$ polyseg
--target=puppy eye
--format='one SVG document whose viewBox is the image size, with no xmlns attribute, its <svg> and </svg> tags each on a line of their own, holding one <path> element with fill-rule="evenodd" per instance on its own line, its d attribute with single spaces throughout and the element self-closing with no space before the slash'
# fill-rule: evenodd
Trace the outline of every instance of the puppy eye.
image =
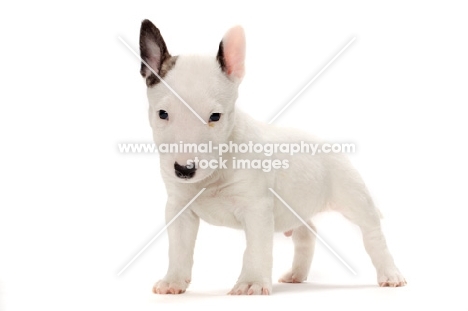
<svg viewBox="0 0 468 311">
<path fill-rule="evenodd" d="M 221 114 L 219 113 L 213 113 L 210 117 L 209 121 L 212 122 L 216 122 L 220 120 Z"/>
<path fill-rule="evenodd" d="M 160 119 L 166 120 L 167 118 L 168 120 L 168 113 L 164 110 L 159 110 L 159 115 Z"/>
</svg>

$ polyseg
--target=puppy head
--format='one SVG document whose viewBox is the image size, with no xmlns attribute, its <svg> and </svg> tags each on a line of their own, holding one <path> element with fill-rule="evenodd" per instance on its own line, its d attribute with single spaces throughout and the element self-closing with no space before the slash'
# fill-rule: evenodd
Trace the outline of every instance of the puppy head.
<svg viewBox="0 0 468 311">
<path fill-rule="evenodd" d="M 146 81 L 149 104 L 149 118 L 153 133 L 154 142 L 159 146 L 171 144 L 207 144 L 211 141 L 214 146 L 228 141 L 234 125 L 235 111 L 235 104 L 238 94 L 238 87 L 244 75 L 245 43 L 244 30 L 238 26 L 230 29 L 225 35 L 220 43 L 217 55 L 209 56 L 188 55 L 172 56 L 169 52 L 159 30 L 150 21 L 146 20 L 142 22 L 140 34 L 140 50 L 142 61 L 140 73 Z M 203 168 L 190 165 L 191 161 L 196 159 L 210 161 L 218 158 L 217 153 L 200 153 L 189 149 L 184 152 L 160 153 L 161 159 L 161 170 L 164 178 L 181 182 L 197 182 L 203 180 L 214 172 L 215 168 Z"/>
</svg>

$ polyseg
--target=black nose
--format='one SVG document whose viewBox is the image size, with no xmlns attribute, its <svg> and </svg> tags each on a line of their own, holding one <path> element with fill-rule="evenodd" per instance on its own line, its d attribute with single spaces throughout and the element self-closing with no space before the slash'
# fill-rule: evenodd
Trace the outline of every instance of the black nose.
<svg viewBox="0 0 468 311">
<path fill-rule="evenodd" d="M 193 178 L 192 177 L 196 174 L 195 173 L 196 170 L 194 162 L 192 165 L 186 166 L 182 166 L 175 162 L 174 167 L 175 171 L 175 175 L 180 178 L 187 179 Z"/>
</svg>

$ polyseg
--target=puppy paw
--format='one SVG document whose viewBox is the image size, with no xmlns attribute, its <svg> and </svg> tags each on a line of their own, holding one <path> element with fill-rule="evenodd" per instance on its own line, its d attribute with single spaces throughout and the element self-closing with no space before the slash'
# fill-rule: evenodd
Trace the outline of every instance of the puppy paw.
<svg viewBox="0 0 468 311">
<path fill-rule="evenodd" d="M 229 295 L 270 295 L 272 292 L 272 287 L 271 283 L 253 282 L 238 282 L 228 294 Z"/>
<path fill-rule="evenodd" d="M 180 281 L 169 281 L 161 280 L 157 282 L 156 282 L 154 286 L 153 287 L 153 293 L 158 294 L 181 294 L 185 292 L 188 285 L 190 281 L 189 280 L 185 281 L 184 280 Z"/>
<path fill-rule="evenodd" d="M 291 270 L 283 275 L 278 281 L 282 283 L 301 283 L 307 280 L 307 272 L 305 271 L 293 271 Z"/>
<path fill-rule="evenodd" d="M 379 286 L 384 287 L 401 287 L 406 285 L 407 283 L 404 277 L 403 276 L 396 267 L 389 267 L 387 268 L 379 269 L 378 274 L 378 282 Z"/>
</svg>

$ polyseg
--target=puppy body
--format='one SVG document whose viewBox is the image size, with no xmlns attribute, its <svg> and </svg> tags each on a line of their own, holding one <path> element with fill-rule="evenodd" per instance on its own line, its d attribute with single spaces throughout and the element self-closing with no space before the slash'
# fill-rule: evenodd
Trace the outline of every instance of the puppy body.
<svg viewBox="0 0 468 311">
<path fill-rule="evenodd" d="M 204 192 L 168 227 L 169 245 L 169 267 L 166 276 L 154 285 L 154 293 L 184 293 L 190 281 L 193 262 L 193 252 L 200 219 L 212 224 L 245 230 L 247 244 L 244 254 L 243 267 L 238 280 L 230 294 L 268 294 L 272 292 L 272 254 L 273 232 L 280 231 L 292 233 L 295 251 L 292 267 L 279 281 L 286 282 L 302 282 L 307 278 L 314 250 L 315 236 L 269 189 L 273 189 L 314 230 L 313 224 L 309 221 L 315 214 L 328 209 L 339 211 L 362 230 L 365 247 L 377 271 L 378 283 L 382 286 L 403 286 L 405 282 L 387 248 L 380 224 L 379 214 L 361 178 L 343 154 L 319 153 L 313 156 L 303 153 L 292 155 L 285 153 L 275 153 L 271 158 L 262 153 L 224 153 L 221 158 L 226 159 L 225 168 L 198 169 L 189 175 L 176 174 L 177 167 L 186 167 L 191 159 L 216 160 L 218 156 L 217 152 L 206 153 L 161 154 L 161 173 L 167 188 L 166 221 L 170 221 L 205 187 Z M 142 58 L 206 122 L 202 122 L 143 63 L 141 72 L 148 86 L 149 117 L 155 143 L 159 145 L 179 142 L 201 144 L 211 141 L 214 145 L 231 142 L 235 144 L 250 143 L 295 143 L 302 142 L 321 144 L 319 140 L 301 131 L 281 129 L 255 120 L 248 115 L 236 109 L 237 91 L 244 74 L 245 40 L 243 30 L 239 27 L 232 28 L 222 40 L 217 57 L 187 56 L 174 57 L 169 54 L 158 29 L 150 21 L 144 21 L 141 28 L 140 45 Z M 268 172 L 258 169 L 233 169 L 234 162 L 240 160 L 271 160 L 272 158 L 288 162 L 288 168 L 273 169 Z M 212 114 L 220 114 L 221 118 L 216 121 L 211 121 Z"/>
</svg>

